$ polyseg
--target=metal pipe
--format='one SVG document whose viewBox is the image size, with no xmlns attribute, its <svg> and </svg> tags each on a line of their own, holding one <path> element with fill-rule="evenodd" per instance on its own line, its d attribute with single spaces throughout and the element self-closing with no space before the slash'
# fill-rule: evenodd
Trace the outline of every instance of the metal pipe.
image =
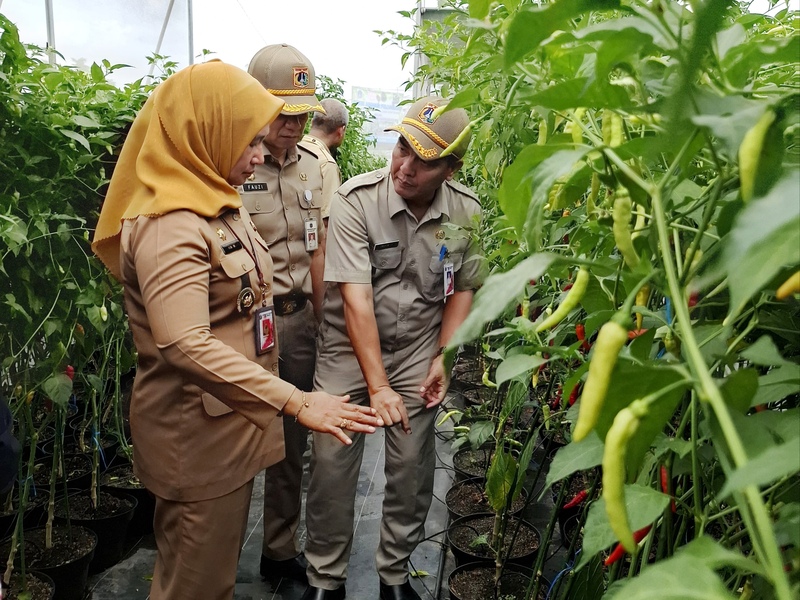
<svg viewBox="0 0 800 600">
<path fill-rule="evenodd" d="M 193 25 L 193 0 L 187 0 L 188 24 L 188 43 L 189 59 L 188 64 L 190 65 L 194 64 L 194 48 Z"/>
<path fill-rule="evenodd" d="M 49 59 L 49 63 L 52 65 L 56 65 L 55 37 L 52 0 L 45 0 L 47 35 L 47 51 Z"/>
<path fill-rule="evenodd" d="M 162 27 L 159 36 L 154 54 L 158 55 L 160 52 L 164 37 L 167 26 L 168 25 L 175 0 L 170 0 Z M 155 68 L 155 61 L 150 67 L 148 75 L 149 78 L 152 78 L 153 72 Z"/>
</svg>

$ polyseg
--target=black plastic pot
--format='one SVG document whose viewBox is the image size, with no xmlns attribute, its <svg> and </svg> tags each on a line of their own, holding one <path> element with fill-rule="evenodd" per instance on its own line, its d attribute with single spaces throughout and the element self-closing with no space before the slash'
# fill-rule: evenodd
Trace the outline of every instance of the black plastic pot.
<svg viewBox="0 0 800 600">
<path fill-rule="evenodd" d="M 487 600 L 495 597 L 510 600 L 525 600 L 527 588 L 534 575 L 533 569 L 513 564 L 506 564 L 500 578 L 500 584 L 496 597 L 493 590 L 482 587 L 492 585 L 495 573 L 495 564 L 490 561 L 477 561 L 456 567 L 448 576 L 449 600 L 465 600 L 465 598 L 480 598 Z M 543 579 L 539 592 L 539 598 L 545 598 L 549 586 Z M 470 596 L 466 596 L 463 590 L 467 590 Z M 458 590 L 459 584 L 462 589 Z"/>
<path fill-rule="evenodd" d="M 124 493 L 134 497 L 137 501 L 137 506 L 128 528 L 128 537 L 140 537 L 153 532 L 153 523 L 155 508 L 155 498 L 130 472 L 130 464 L 124 464 L 109 469 L 101 476 L 101 488 Z"/>
<path fill-rule="evenodd" d="M 71 515 L 69 520 L 70 524 L 76 524 L 92 530 L 97 535 L 97 548 L 89 567 L 89 573 L 94 574 L 102 571 L 116 564 L 122 557 L 124 550 L 128 527 L 133 517 L 138 502 L 133 496 L 116 491 L 100 491 L 98 495 L 99 503 L 104 501 L 104 494 L 121 500 L 128 505 L 123 507 L 116 513 L 102 517 L 84 518 Z M 55 519 L 59 522 L 67 522 L 65 517 L 57 515 Z M 74 501 L 74 496 L 70 498 Z"/>
<path fill-rule="evenodd" d="M 41 528 L 25 531 L 25 544 L 26 560 L 29 568 L 45 574 L 53 580 L 56 591 L 53 600 L 85 600 L 89 566 L 94 555 L 97 542 L 97 538 L 93 531 L 84 527 L 73 525 L 71 529 L 73 535 L 89 540 L 88 550 L 82 554 L 71 557 L 67 560 L 54 565 L 47 554 L 34 555 L 34 547 L 41 549 L 45 548 L 45 529 Z M 54 536 L 62 538 L 67 535 L 67 530 L 62 526 L 54 528 Z M 10 549 L 10 540 L 6 540 L 0 548 L 0 555 L 7 556 Z"/>
<path fill-rule="evenodd" d="M 26 579 L 28 583 L 28 593 L 31 594 L 30 600 L 53 600 L 55 596 L 55 584 L 52 578 L 42 572 L 36 571 L 28 571 Z M 18 598 L 22 588 L 20 584 L 20 572 L 14 571 L 11 578 L 11 586 L 3 586 L 0 598 Z M 42 587 L 37 595 L 31 591 L 31 579 L 36 579 Z M 49 587 L 49 595 L 43 593 L 45 587 Z"/>
<path fill-rule="evenodd" d="M 46 519 L 46 506 L 49 494 L 46 490 L 33 488 L 29 492 L 28 504 L 23 516 L 23 528 L 28 529 L 35 528 L 43 525 Z M 15 495 L 13 504 L 17 509 L 9 513 L 0 514 L 0 539 L 7 537 L 12 535 L 16 524 L 19 513 L 18 506 L 19 500 L 17 494 L 19 490 L 16 487 L 14 491 Z"/>
<path fill-rule="evenodd" d="M 476 498 L 483 494 L 485 483 L 484 479 L 480 478 L 474 478 L 454 483 L 447 492 L 445 498 L 445 502 L 451 521 L 470 514 L 485 513 L 491 509 L 485 499 L 474 504 L 474 508 L 462 513 L 459 509 L 452 504 L 454 499 L 463 489 L 474 489 Z M 527 495 L 527 491 L 523 488 L 517 501 L 518 507 L 514 510 L 509 511 L 510 516 L 517 516 L 523 509 Z"/>
<path fill-rule="evenodd" d="M 453 465 L 457 482 L 473 479 L 484 480 L 489 467 L 494 447 L 493 445 L 475 449 L 469 446 L 460 448 L 453 456 Z"/>
<path fill-rule="evenodd" d="M 495 515 L 490 513 L 482 513 L 459 518 L 452 523 L 447 530 L 447 540 L 454 557 L 457 566 L 475 562 L 485 561 L 491 558 L 487 553 L 478 548 L 470 547 L 470 543 L 461 544 L 457 538 L 456 531 L 458 530 L 471 532 L 468 537 L 473 538 L 483 534 L 491 535 Z M 536 547 L 532 549 L 527 549 L 523 552 L 512 550 L 510 556 L 504 558 L 505 562 L 526 567 L 533 565 L 539 549 L 541 537 L 537 529 L 529 522 L 522 520 L 520 528 L 536 540 Z M 519 519 L 511 516 L 506 532 L 507 539 L 514 535 Z M 515 545 L 521 542 L 523 538 L 517 537 Z"/>
</svg>

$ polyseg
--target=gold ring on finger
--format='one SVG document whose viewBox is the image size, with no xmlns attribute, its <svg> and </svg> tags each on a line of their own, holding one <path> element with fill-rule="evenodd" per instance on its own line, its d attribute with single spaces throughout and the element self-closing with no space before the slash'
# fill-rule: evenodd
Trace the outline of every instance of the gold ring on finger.
<svg viewBox="0 0 800 600">
<path fill-rule="evenodd" d="M 342 429 L 346 429 L 350 422 L 348 419 L 342 419 L 342 420 L 339 425 L 339 428 Z"/>
</svg>

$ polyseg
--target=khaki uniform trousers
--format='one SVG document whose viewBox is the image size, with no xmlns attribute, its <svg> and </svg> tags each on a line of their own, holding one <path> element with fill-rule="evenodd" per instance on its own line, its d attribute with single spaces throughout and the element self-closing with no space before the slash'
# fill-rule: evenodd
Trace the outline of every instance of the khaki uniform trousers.
<svg viewBox="0 0 800 600">
<path fill-rule="evenodd" d="M 253 483 L 252 479 L 241 487 L 221 497 L 203 501 L 191 502 L 171 501 L 156 497 L 154 527 L 157 550 L 156 562 L 149 596 L 151 600 L 232 600 L 234 593 L 238 562 L 246 533 Z"/>
<path fill-rule="evenodd" d="M 382 582 L 389 585 L 400 585 L 408 579 L 408 559 L 425 534 L 424 525 L 432 499 L 435 463 L 435 440 L 434 436 L 436 408 L 426 409 L 418 389 L 427 374 L 434 349 L 417 348 L 401 358 L 395 353 L 396 368 L 387 364 L 387 374 L 393 390 L 402 396 L 409 418 L 412 434 L 406 434 L 398 424 L 384 429 L 385 459 L 385 487 L 379 545 L 376 555 L 376 569 Z M 305 547 L 310 585 L 326 589 L 336 589 L 345 583 L 354 532 L 354 505 L 364 448 L 364 434 L 347 432 L 353 440 L 353 445 L 345 446 L 331 435 L 314 433 L 310 483 L 306 507 L 307 538 Z M 365 387 L 354 390 L 339 389 L 330 382 L 336 379 L 337 363 L 323 354 L 319 355 L 316 387 L 335 394 L 351 393 L 351 403 L 370 405 Z"/>
<path fill-rule="evenodd" d="M 308 429 L 296 422 L 293 415 L 283 415 L 286 458 L 265 470 L 263 555 L 272 560 L 288 560 L 301 553 L 296 533 L 300 522 L 302 493 L 303 458 L 308 442 Z M 312 304 L 308 301 L 305 307 L 295 313 L 276 317 L 276 328 L 279 346 L 279 374 L 282 379 L 307 392 L 312 390 L 314 373 L 317 325 Z"/>
</svg>

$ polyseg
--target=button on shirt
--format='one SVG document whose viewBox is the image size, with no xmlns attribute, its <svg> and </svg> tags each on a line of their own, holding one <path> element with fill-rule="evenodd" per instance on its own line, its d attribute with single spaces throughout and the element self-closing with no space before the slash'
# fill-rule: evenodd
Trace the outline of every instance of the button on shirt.
<svg viewBox="0 0 800 600">
<path fill-rule="evenodd" d="M 310 297 L 312 290 L 310 271 L 312 253 L 305 249 L 305 221 L 310 218 L 316 219 L 318 231 L 322 226 L 321 211 L 323 198 L 322 183 L 317 156 L 297 146 L 294 151 L 289 150 L 283 165 L 273 158 L 265 148 L 265 164 L 256 166 L 254 179 L 245 183 L 240 189 L 242 201 L 263 239 L 267 242 L 274 266 L 273 294 L 278 296 L 299 292 Z M 306 191 L 310 192 L 311 199 L 307 199 Z"/>
<path fill-rule="evenodd" d="M 483 274 L 483 262 L 478 258 L 479 248 L 465 230 L 476 227 L 481 208 L 472 193 L 459 184 L 447 182 L 438 189 L 430 207 L 418 222 L 402 198 L 396 194 L 387 168 L 353 178 L 340 188 L 332 204 L 326 253 L 325 282 L 372 283 L 375 312 L 382 350 L 392 352 L 408 347 L 421 340 L 430 340 L 428 333 L 439 329 L 444 303 L 444 263 L 453 263 L 455 291 L 477 289 Z M 339 345 L 347 335 L 341 294 L 337 285 L 327 287 L 324 309 L 325 331 L 322 343 Z"/>
</svg>

